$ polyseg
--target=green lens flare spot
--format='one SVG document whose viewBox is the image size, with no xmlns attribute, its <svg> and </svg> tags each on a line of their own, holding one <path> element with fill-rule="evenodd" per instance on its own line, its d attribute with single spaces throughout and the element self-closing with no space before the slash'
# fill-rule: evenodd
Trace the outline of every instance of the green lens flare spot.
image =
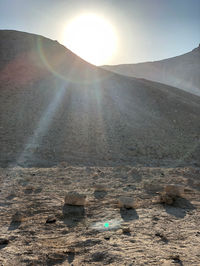
<svg viewBox="0 0 200 266">
<path fill-rule="evenodd" d="M 105 223 L 104 226 L 106 228 L 110 227 L 109 226 L 109 223 Z"/>
</svg>

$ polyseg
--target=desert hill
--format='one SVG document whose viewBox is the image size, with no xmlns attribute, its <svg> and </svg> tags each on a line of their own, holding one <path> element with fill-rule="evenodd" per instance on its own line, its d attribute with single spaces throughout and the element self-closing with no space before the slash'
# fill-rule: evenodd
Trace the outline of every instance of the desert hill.
<svg viewBox="0 0 200 266">
<path fill-rule="evenodd" d="M 125 64 L 113 66 L 104 66 L 105 69 L 121 74 L 128 76 L 136 77 L 163 83 L 172 86 L 179 88 L 194 94 L 200 96 L 200 46 L 189 52 L 182 55 L 167 59 L 159 61 L 142 63 L 134 64 Z"/>
<path fill-rule="evenodd" d="M 7 30 L 0 30 L 0 161 L 1 165 L 8 165 L 13 163 L 42 166 L 53 165 L 59 162 L 79 162 L 101 164 L 112 162 L 118 163 L 139 162 L 147 164 L 164 161 L 177 162 L 199 162 L 200 110 L 200 98 L 176 88 L 157 83 L 119 75 L 102 69 L 89 64 L 55 41 L 36 35 L 22 32 Z"/>
</svg>

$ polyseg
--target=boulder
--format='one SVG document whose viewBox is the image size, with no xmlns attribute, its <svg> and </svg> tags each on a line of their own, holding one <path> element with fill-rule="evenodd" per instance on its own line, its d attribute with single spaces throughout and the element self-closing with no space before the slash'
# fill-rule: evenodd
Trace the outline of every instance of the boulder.
<svg viewBox="0 0 200 266">
<path fill-rule="evenodd" d="M 166 195 L 171 196 L 178 197 L 176 196 L 180 197 L 184 195 L 184 188 L 183 186 L 171 184 L 172 185 L 166 185 L 164 189 L 164 193 L 165 191 Z"/>
<path fill-rule="evenodd" d="M 161 194 L 160 192 L 159 198 L 159 202 L 162 203 L 169 205 L 173 205 L 174 201 L 175 201 L 175 197 L 173 196 L 167 195 L 166 192 L 162 192 Z"/>
<path fill-rule="evenodd" d="M 84 206 L 86 202 L 86 196 L 78 193 L 76 192 L 69 192 L 65 197 L 65 204 L 69 205 L 80 206 Z"/>
<path fill-rule="evenodd" d="M 121 208 L 126 208 L 128 209 L 135 208 L 134 199 L 132 197 L 128 197 L 122 196 L 120 197 L 119 198 L 118 203 L 118 207 Z"/>
</svg>

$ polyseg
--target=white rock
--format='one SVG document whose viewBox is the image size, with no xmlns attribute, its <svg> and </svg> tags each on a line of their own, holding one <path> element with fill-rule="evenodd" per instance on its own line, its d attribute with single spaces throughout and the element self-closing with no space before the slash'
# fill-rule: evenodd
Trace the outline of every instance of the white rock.
<svg viewBox="0 0 200 266">
<path fill-rule="evenodd" d="M 169 205 L 173 205 L 175 198 L 176 197 L 166 194 L 165 190 L 164 192 L 160 193 L 159 202 L 162 203 Z"/>
<path fill-rule="evenodd" d="M 78 193 L 76 192 L 69 192 L 65 197 L 65 204 L 70 205 L 80 206 L 84 206 L 86 202 L 86 196 Z"/>
<path fill-rule="evenodd" d="M 172 196 L 183 196 L 184 192 L 184 187 L 179 185 L 175 185 L 171 184 L 172 185 L 166 185 L 164 189 L 164 191 L 167 195 Z"/>
<path fill-rule="evenodd" d="M 127 197 L 121 196 L 118 201 L 118 207 L 121 208 L 135 208 L 134 203 L 134 199 L 131 197 Z"/>
</svg>

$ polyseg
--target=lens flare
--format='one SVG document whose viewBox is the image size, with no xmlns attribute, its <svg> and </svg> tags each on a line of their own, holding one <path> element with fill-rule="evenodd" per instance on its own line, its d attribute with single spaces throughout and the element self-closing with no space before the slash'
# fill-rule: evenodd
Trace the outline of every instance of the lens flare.
<svg viewBox="0 0 200 266">
<path fill-rule="evenodd" d="M 117 47 L 117 35 L 113 26 L 106 20 L 102 17 L 98 16 L 95 14 L 84 14 L 79 16 L 74 19 L 68 24 L 64 33 L 64 42 L 67 48 L 68 48 L 82 58 L 87 61 L 91 63 L 96 65 L 100 65 L 108 63 L 110 58 L 113 56 L 116 51 Z"/>
</svg>

